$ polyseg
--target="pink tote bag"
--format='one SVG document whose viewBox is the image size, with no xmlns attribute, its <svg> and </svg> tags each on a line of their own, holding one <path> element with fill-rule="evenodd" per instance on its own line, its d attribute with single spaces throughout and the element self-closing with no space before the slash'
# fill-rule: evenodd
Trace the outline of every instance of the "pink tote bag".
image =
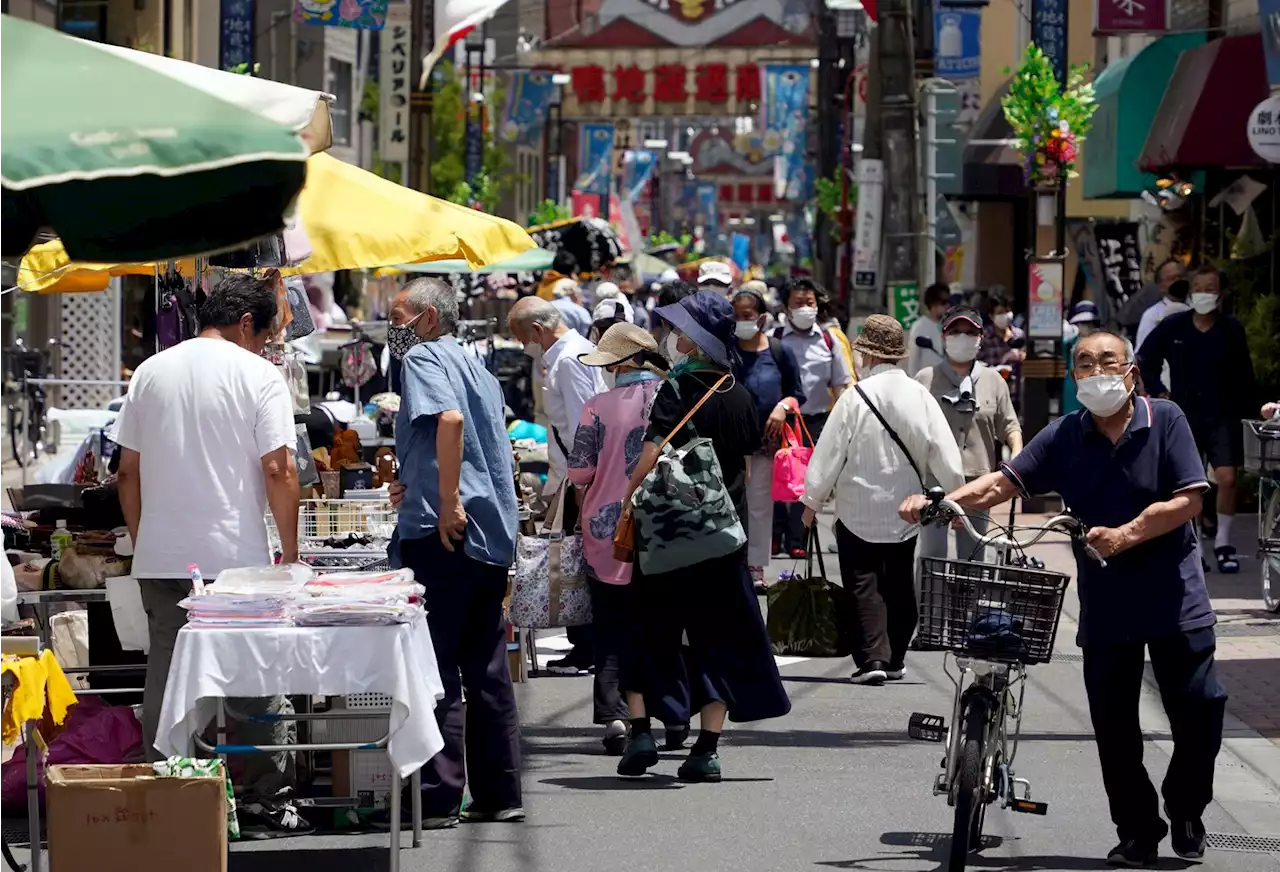
<svg viewBox="0 0 1280 872">
<path fill-rule="evenodd" d="M 813 441 L 807 430 L 801 417 L 797 416 L 797 427 L 786 423 L 783 428 L 783 447 L 776 452 L 773 465 L 772 498 L 775 502 L 792 503 L 798 502 L 804 493 L 804 482 L 808 464 L 813 452 Z M 801 433 L 808 438 L 808 446 L 801 437 Z"/>
</svg>

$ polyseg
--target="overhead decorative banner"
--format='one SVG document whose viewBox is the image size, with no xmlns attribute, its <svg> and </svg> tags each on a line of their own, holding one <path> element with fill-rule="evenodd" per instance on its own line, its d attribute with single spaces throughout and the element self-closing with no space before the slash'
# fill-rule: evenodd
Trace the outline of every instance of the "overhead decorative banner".
<svg viewBox="0 0 1280 872">
<path fill-rule="evenodd" d="M 776 197 L 780 199 L 799 199 L 802 195 L 802 168 L 806 159 L 807 145 L 807 125 L 809 113 L 810 70 L 809 64 L 790 64 L 786 65 L 768 65 L 763 68 L 762 126 L 764 130 L 763 144 L 766 152 L 775 155 L 774 176 Z"/>
<path fill-rule="evenodd" d="M 1169 0 L 1095 0 L 1095 35 L 1164 32 L 1168 29 L 1169 19 Z"/>
<path fill-rule="evenodd" d="M 1032 41 L 1044 54 L 1049 61 L 1060 84 L 1065 84 L 1067 72 L 1067 36 L 1066 29 L 1068 0 L 1033 0 L 1032 21 Z M 1112 0 L 1099 0 L 1099 2 L 1112 2 Z"/>
<path fill-rule="evenodd" d="M 219 45 L 219 65 L 222 70 L 251 72 L 254 61 L 254 48 L 253 29 L 255 0 L 222 0 L 220 8 Z"/>
<path fill-rule="evenodd" d="M 578 156 L 579 176 L 574 186 L 578 192 L 593 194 L 608 194 L 610 191 L 612 156 L 614 145 L 614 126 L 610 123 L 589 123 L 580 125 Z"/>
<path fill-rule="evenodd" d="M 381 48 L 379 60 L 379 77 L 378 154 L 382 160 L 395 163 L 407 161 L 409 153 L 408 145 L 410 80 L 410 66 L 413 48 L 411 30 L 411 8 L 409 4 L 397 2 L 387 7 L 385 20 L 386 26 L 381 38 Z"/>
<path fill-rule="evenodd" d="M 294 20 L 308 25 L 331 26 L 367 30 L 382 30 L 385 23 L 389 0 L 297 0 L 294 9 Z"/>
<path fill-rule="evenodd" d="M 629 202 L 634 201 L 638 198 L 653 175 L 657 162 L 655 153 L 647 150 L 626 150 L 622 157 L 622 177 L 620 185 L 620 193 L 623 200 Z"/>
<path fill-rule="evenodd" d="M 696 223 L 704 228 L 704 236 L 714 236 L 718 231 L 718 185 L 713 182 L 698 182 L 695 187 L 696 217 Z"/>
<path fill-rule="evenodd" d="M 977 78 L 980 74 L 981 52 L 980 32 L 982 15 L 980 9 L 942 7 L 935 15 L 934 68 L 936 76 L 952 81 L 957 81 Z"/>
<path fill-rule="evenodd" d="M 498 130 L 498 137 L 501 141 L 513 144 L 530 146 L 539 142 L 553 97 L 555 88 L 552 82 L 552 74 L 544 71 L 517 71 L 512 73 L 508 85 L 502 123 Z"/>
</svg>

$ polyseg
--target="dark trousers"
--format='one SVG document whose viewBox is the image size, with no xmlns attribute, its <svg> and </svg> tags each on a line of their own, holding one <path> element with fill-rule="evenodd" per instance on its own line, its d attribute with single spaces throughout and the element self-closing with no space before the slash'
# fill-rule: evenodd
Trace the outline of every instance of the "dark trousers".
<svg viewBox="0 0 1280 872">
<path fill-rule="evenodd" d="M 1170 816 L 1174 821 L 1198 820 L 1213 797 L 1214 764 L 1221 742 L 1227 693 L 1217 677 L 1214 659 L 1215 637 L 1212 626 L 1180 633 L 1148 642 L 1151 664 L 1171 727 L 1174 750 L 1161 790 Z M 1143 738 L 1139 722 L 1139 699 L 1144 670 L 1144 645 L 1134 644 L 1084 647 L 1084 675 L 1093 726 L 1112 819 L 1122 840 L 1162 836 L 1157 795 L 1143 763 Z"/>
<path fill-rule="evenodd" d="M 521 805 L 519 725 L 514 692 L 509 673 L 502 603 L 507 585 L 507 568 L 482 563 L 466 556 L 461 547 L 447 552 L 436 535 L 401 542 L 402 564 L 414 570 L 417 581 L 426 587 L 425 607 L 445 696 L 434 709 L 444 740 L 444 747 L 422 770 L 423 815 L 430 817 L 449 816 L 458 813 L 468 779 L 474 807 L 483 810 L 500 810 Z M 461 698 L 465 687 L 466 706 Z"/>
<path fill-rule="evenodd" d="M 861 540 L 837 520 L 835 528 L 842 584 L 850 594 L 848 598 L 852 611 L 850 625 L 853 637 L 855 665 L 861 668 L 874 661 L 896 666 L 901 665 L 916 627 L 918 614 L 914 582 L 914 566 L 915 536 L 903 542 L 874 543 Z"/>
<path fill-rule="evenodd" d="M 633 641 L 637 633 L 634 608 L 629 584 L 609 584 L 589 575 L 588 580 L 593 616 L 594 655 L 593 704 L 594 724 L 606 724 L 616 720 L 626 720 L 630 717 L 620 680 L 621 674 L 633 651 Z"/>
<path fill-rule="evenodd" d="M 785 520 L 784 532 L 782 539 L 787 550 L 807 547 L 808 536 L 802 520 L 804 505 L 799 502 L 788 504 L 775 504 L 776 510 L 781 507 Z M 820 436 L 829 413 L 823 413 L 802 415 L 807 430 L 815 445 Z M 809 442 L 801 432 L 801 439 L 807 443 Z M 777 514 L 775 514 L 775 527 L 777 524 Z"/>
</svg>

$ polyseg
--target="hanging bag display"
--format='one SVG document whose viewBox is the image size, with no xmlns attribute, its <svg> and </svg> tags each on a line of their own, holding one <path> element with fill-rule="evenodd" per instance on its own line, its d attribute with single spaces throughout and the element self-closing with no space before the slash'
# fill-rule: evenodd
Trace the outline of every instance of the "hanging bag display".
<svg viewBox="0 0 1280 872">
<path fill-rule="evenodd" d="M 534 536 L 521 535 L 517 536 L 517 549 L 508 618 L 513 626 L 534 629 L 576 626 L 592 622 L 592 614 L 581 535 L 576 532 L 566 534 L 563 528 L 564 506 L 567 488 L 562 485 L 555 496 L 553 508 L 540 532 Z"/>
<path fill-rule="evenodd" d="M 731 554 L 746 543 L 746 535 L 724 481 L 723 474 L 711 440 L 695 436 L 678 449 L 670 445 L 671 439 L 687 425 L 696 412 L 730 377 L 726 373 L 710 388 L 660 444 L 658 458 L 631 496 L 627 507 L 634 518 L 634 531 L 624 533 L 621 519 L 615 538 L 615 554 L 619 544 L 619 535 L 632 537 L 641 570 L 647 574 L 659 574 Z"/>
<path fill-rule="evenodd" d="M 796 427 L 789 424 L 783 424 L 783 446 L 775 453 L 773 465 L 772 498 L 775 502 L 790 503 L 798 502 L 804 493 L 804 482 L 807 468 L 814 450 L 814 441 L 807 429 L 802 416 L 796 415 Z M 808 439 L 807 446 L 801 434 Z"/>
</svg>

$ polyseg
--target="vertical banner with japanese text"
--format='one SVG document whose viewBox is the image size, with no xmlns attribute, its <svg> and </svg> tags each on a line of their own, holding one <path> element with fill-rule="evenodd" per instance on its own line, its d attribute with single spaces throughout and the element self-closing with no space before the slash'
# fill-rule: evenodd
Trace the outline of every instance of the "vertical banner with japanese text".
<svg viewBox="0 0 1280 872">
<path fill-rule="evenodd" d="M 578 153 L 579 175 L 574 187 L 579 192 L 591 194 L 608 194 L 610 189 L 614 142 L 614 127 L 612 123 L 587 123 L 579 125 L 579 144 Z"/>
<path fill-rule="evenodd" d="M 413 50 L 411 28 L 411 8 L 409 3 L 396 2 L 386 8 L 385 28 L 380 35 L 379 81 L 378 154 L 383 161 L 398 163 L 408 161 L 410 76 L 410 61 Z"/>
<path fill-rule="evenodd" d="M 1139 242 L 1139 224 L 1129 221 L 1099 221 L 1094 223 L 1094 235 L 1097 243 L 1098 255 L 1101 263 L 1103 284 L 1116 311 L 1130 297 L 1138 292 L 1144 284 L 1141 266 L 1141 252 Z"/>
<path fill-rule="evenodd" d="M 254 61 L 254 46 L 253 29 L 255 0 L 221 0 L 220 9 L 219 42 L 219 68 L 225 71 L 238 71 L 251 72 Z"/>
<path fill-rule="evenodd" d="M 762 118 L 764 133 L 763 141 L 765 154 L 775 155 L 774 192 L 778 199 L 798 199 L 802 196 L 803 178 L 802 168 L 807 158 L 807 131 L 809 111 L 810 69 L 809 64 L 788 64 L 784 65 L 767 65 L 762 68 L 763 83 Z"/>
<path fill-rule="evenodd" d="M 860 288 L 878 288 L 881 247 L 882 216 L 884 189 L 884 162 L 878 159 L 864 158 L 858 164 L 859 201 L 856 220 L 854 262 L 854 285 Z"/>
<path fill-rule="evenodd" d="M 512 72 L 508 86 L 502 120 L 498 128 L 498 139 L 503 142 L 529 146 L 539 142 L 555 89 L 550 72 L 521 70 Z"/>
<path fill-rule="evenodd" d="M 718 215 L 718 185 L 713 182 L 698 182 L 695 187 L 696 199 L 696 223 L 704 228 L 704 238 L 714 238 L 718 231 L 719 226 Z"/>
<path fill-rule="evenodd" d="M 1067 70 L 1067 26 L 1068 0 L 1033 0 L 1032 9 L 1032 39 L 1035 45 L 1039 47 L 1049 61 L 1060 83 L 1065 85 Z"/>
</svg>

